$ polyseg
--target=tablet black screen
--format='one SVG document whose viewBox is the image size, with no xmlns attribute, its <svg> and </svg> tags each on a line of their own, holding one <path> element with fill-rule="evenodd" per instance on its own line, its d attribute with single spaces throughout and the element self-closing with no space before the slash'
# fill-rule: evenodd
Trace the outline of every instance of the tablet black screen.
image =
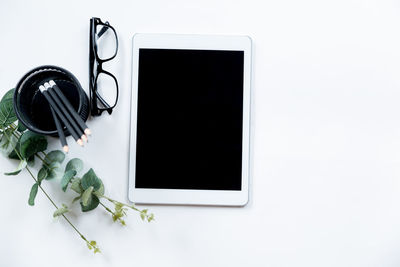
<svg viewBox="0 0 400 267">
<path fill-rule="evenodd" d="M 155 49 L 139 49 L 139 56 L 138 97 L 136 155 L 136 188 L 189 189 L 218 190 L 241 190 L 242 158 L 243 96 L 244 51 L 196 50 Z"/>
</svg>

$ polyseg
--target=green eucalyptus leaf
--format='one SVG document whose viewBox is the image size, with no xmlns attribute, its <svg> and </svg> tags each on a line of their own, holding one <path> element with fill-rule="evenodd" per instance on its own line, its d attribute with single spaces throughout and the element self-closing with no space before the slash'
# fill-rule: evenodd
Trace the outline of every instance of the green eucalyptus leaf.
<svg viewBox="0 0 400 267">
<path fill-rule="evenodd" d="M 64 204 L 61 205 L 63 206 L 59 208 L 53 213 L 53 217 L 57 217 L 62 215 L 68 212 L 69 212 L 69 211 L 68 207 Z"/>
<path fill-rule="evenodd" d="M 25 160 L 21 160 L 23 161 L 20 161 L 19 165 L 18 165 L 16 170 L 12 172 L 5 173 L 5 175 L 16 175 L 20 173 L 27 165 L 27 161 Z"/>
<path fill-rule="evenodd" d="M 104 186 L 101 180 L 102 179 L 99 179 L 101 184 L 99 189 L 95 191 L 96 194 L 101 196 L 104 195 Z"/>
<path fill-rule="evenodd" d="M 28 129 L 19 121 L 18 120 L 18 125 L 17 130 L 22 133 Z"/>
<path fill-rule="evenodd" d="M 13 100 L 11 99 L 7 99 L 5 100 L 0 102 L 0 127 L 6 127 L 17 120 L 13 107 Z"/>
<path fill-rule="evenodd" d="M 75 159 L 71 159 L 67 164 L 65 170 L 65 172 L 67 172 L 71 170 L 75 170 L 77 174 L 78 173 L 83 170 L 83 162 L 82 160 L 78 158 L 73 158 Z"/>
<path fill-rule="evenodd" d="M 34 202 L 38 191 L 38 185 L 36 182 L 32 187 L 30 193 L 28 203 L 29 205 L 34 206 Z"/>
<path fill-rule="evenodd" d="M 13 99 L 14 89 L 11 89 L 4 95 L 0 102 L 0 128 L 4 128 L 8 126 L 17 120 L 17 118 L 13 108 Z"/>
<path fill-rule="evenodd" d="M 100 201 L 99 200 L 97 196 L 93 195 L 92 194 L 92 199 L 90 205 L 86 206 L 84 206 L 82 202 L 80 202 L 81 206 L 81 210 L 84 212 L 86 212 L 90 211 L 98 207 Z"/>
<path fill-rule="evenodd" d="M 90 186 L 90 187 L 86 189 L 82 195 L 82 202 L 83 206 L 87 206 L 91 204 L 92 198 L 93 186 Z"/>
<path fill-rule="evenodd" d="M 3 101 L 7 99 L 13 99 L 15 90 L 15 88 L 14 88 L 12 89 L 11 89 L 8 91 L 6 93 L 2 98 L 1 101 Z"/>
<path fill-rule="evenodd" d="M 67 187 L 71 180 L 77 173 L 75 170 L 70 170 L 66 172 L 65 172 L 61 181 L 61 186 L 63 191 L 65 192 L 67 188 Z"/>
<path fill-rule="evenodd" d="M 35 155 L 33 155 L 28 159 L 27 164 L 28 162 L 28 166 L 33 167 L 34 167 L 35 163 Z"/>
<path fill-rule="evenodd" d="M 9 128 L 7 129 L 6 129 L 0 142 L 0 150 L 3 155 L 6 156 L 13 152 L 17 145 L 18 141 L 18 140 L 13 134 L 14 130 L 10 128 Z M 18 155 L 16 159 L 20 159 L 18 157 Z"/>
<path fill-rule="evenodd" d="M 82 197 L 80 196 L 76 197 L 72 200 L 72 203 L 74 203 Z"/>
<path fill-rule="evenodd" d="M 16 150 L 14 150 L 10 152 L 8 156 L 10 159 L 19 159 L 19 158 L 16 152 L 14 151 Z M 17 146 L 16 148 L 18 148 L 18 143 Z"/>
<path fill-rule="evenodd" d="M 83 189 L 84 190 L 88 189 L 91 185 L 92 187 L 93 185 L 94 191 L 100 190 L 99 189 L 101 185 L 101 181 L 97 176 L 93 170 L 92 168 L 82 177 L 81 184 L 81 185 Z"/>
<path fill-rule="evenodd" d="M 77 193 L 80 194 L 82 194 L 83 191 L 81 185 L 81 179 L 79 178 L 74 178 L 72 181 L 71 185 L 71 189 Z"/>
<path fill-rule="evenodd" d="M 148 222 L 150 222 L 154 220 L 154 214 L 153 213 L 149 215 L 151 216 L 148 217 Z"/>
<path fill-rule="evenodd" d="M 45 137 L 41 135 L 39 135 L 30 131 L 26 131 L 28 132 L 23 133 L 20 139 L 20 150 L 21 156 L 25 159 L 29 158 L 36 153 L 39 152 L 43 151 L 47 149 L 47 141 Z"/>
<path fill-rule="evenodd" d="M 64 161 L 65 157 L 65 155 L 62 151 L 58 150 L 54 150 L 56 151 L 52 151 L 47 154 L 44 160 L 49 164 L 53 162 L 59 162 L 60 164 Z"/>
<path fill-rule="evenodd" d="M 46 180 L 48 180 L 60 177 L 64 174 L 63 173 L 61 167 L 61 163 L 60 163 L 56 161 L 51 162 L 48 166 L 44 166 L 47 170 L 48 176 L 47 174 Z"/>
<path fill-rule="evenodd" d="M 8 156 L 10 159 L 14 159 L 19 160 L 19 158 L 17 152 L 21 155 L 20 150 L 20 138 L 19 138 L 16 144 L 14 149 L 8 154 Z"/>
<path fill-rule="evenodd" d="M 42 167 L 39 171 L 38 174 L 38 182 L 41 183 L 48 175 L 47 169 Z"/>
</svg>

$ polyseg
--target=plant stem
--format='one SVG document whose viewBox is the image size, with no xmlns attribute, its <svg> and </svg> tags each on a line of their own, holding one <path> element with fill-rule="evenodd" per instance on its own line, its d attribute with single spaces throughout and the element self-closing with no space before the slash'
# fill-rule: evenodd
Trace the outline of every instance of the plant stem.
<svg viewBox="0 0 400 267">
<path fill-rule="evenodd" d="M 104 207 L 104 209 L 113 215 L 113 219 L 116 218 L 117 218 L 117 219 L 122 225 L 126 225 L 124 220 L 123 220 L 114 213 L 111 209 L 106 206 L 100 201 L 100 203 L 99 201 L 100 205 Z"/>
<path fill-rule="evenodd" d="M 85 238 L 85 237 L 72 223 L 63 213 L 62 216 L 70 225 L 80 236 L 80 237 L 88 243 L 90 242 Z M 42 187 L 39 183 L 38 185 L 41 190 L 52 204 L 57 210 L 58 208 L 58 207 L 52 199 Z M 38 183 L 37 179 L 35 177 L 31 171 L 27 166 L 26 168 L 29 173 L 35 182 L 36 183 Z M 16 149 L 14 147 L 14 150 L 21 161 L 22 159 L 23 161 L 22 157 Z M 6 135 L 8 134 L 4 134 L 9 141 L 11 141 L 10 140 L 9 136 Z"/>
<path fill-rule="evenodd" d="M 113 211 L 106 206 L 101 202 L 99 202 L 101 206 L 102 206 L 106 209 L 105 210 L 114 215 L 115 215 Z"/>
<path fill-rule="evenodd" d="M 40 184 L 38 184 L 40 189 L 41 189 L 41 190 L 52 204 L 57 210 L 58 208 L 58 207 L 55 203 L 47 193 L 42 187 Z M 29 168 L 30 167 L 26 167 L 27 170 L 33 179 L 37 184 L 38 181 L 37 180 Z"/>
<path fill-rule="evenodd" d="M 16 136 L 18 138 L 22 135 L 18 130 L 16 125 L 12 124 L 10 124 L 9 127 L 13 129 L 13 133 L 15 137 Z"/>
<path fill-rule="evenodd" d="M 130 205 L 123 203 L 120 202 L 110 198 L 104 195 L 99 196 L 102 197 L 106 199 L 112 203 L 114 204 L 118 203 L 119 204 L 130 208 L 135 210 L 139 212 L 141 212 L 141 210 L 137 209 L 134 205 Z"/>
<path fill-rule="evenodd" d="M 44 159 L 40 156 L 39 155 L 38 153 L 34 154 L 45 164 L 46 163 Z"/>
<path fill-rule="evenodd" d="M 89 241 L 83 236 L 83 235 L 71 222 L 63 213 L 62 216 L 70 225 L 80 236 L 81 238 L 87 242 Z M 39 187 L 41 190 L 52 204 L 57 210 L 58 208 L 58 207 L 55 203 L 47 193 L 42 187 L 40 184 Z M 27 171 L 29 172 L 31 176 L 35 181 L 37 184 L 37 180 L 32 173 L 28 167 L 26 167 Z"/>
<path fill-rule="evenodd" d="M 13 135 L 18 139 L 19 139 L 21 135 L 18 135 L 16 131 L 13 131 Z"/>
<path fill-rule="evenodd" d="M 50 167 L 49 164 L 45 161 L 46 160 L 41 157 L 41 155 L 40 157 L 38 153 L 35 153 L 35 156 L 39 158 L 46 167 Z"/>
</svg>

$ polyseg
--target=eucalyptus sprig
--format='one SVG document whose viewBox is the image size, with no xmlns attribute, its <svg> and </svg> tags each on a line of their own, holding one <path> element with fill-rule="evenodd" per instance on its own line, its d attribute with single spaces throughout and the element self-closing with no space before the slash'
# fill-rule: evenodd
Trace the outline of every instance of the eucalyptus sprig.
<svg viewBox="0 0 400 267">
<path fill-rule="evenodd" d="M 57 150 L 46 153 L 48 143 L 46 137 L 37 134 L 27 130 L 23 125 L 18 123 L 17 118 L 13 109 L 13 99 L 14 89 L 10 89 L 3 97 L 0 102 L 0 149 L 1 153 L 11 159 L 20 160 L 17 168 L 13 171 L 5 173 L 5 175 L 17 175 L 26 169 L 34 181 L 29 194 L 28 204 L 32 206 L 35 205 L 35 199 L 39 190 L 43 193 L 56 209 L 53 213 L 53 217 L 60 217 L 64 218 L 86 243 L 87 247 L 95 253 L 101 252 L 96 241 L 87 239 L 65 215 L 71 210 L 66 204 L 57 205 L 54 201 L 41 185 L 44 180 L 51 180 L 60 178 L 60 189 L 65 192 L 69 190 L 73 191 L 78 195 L 71 201 L 71 205 L 78 201 L 82 212 L 86 213 L 95 209 L 99 206 L 103 207 L 111 215 L 113 222 L 118 222 L 122 225 L 126 225 L 124 218 L 126 216 L 129 209 L 139 212 L 141 219 L 150 222 L 154 220 L 154 215 L 146 209 L 141 210 L 133 205 L 120 202 L 105 195 L 105 189 L 102 181 L 91 168 L 80 177 L 78 175 L 84 170 L 84 164 L 82 160 L 78 158 L 74 158 L 68 161 L 68 162 L 63 170 L 62 165 L 66 156 L 62 151 Z M 35 157 L 43 163 L 36 176 L 33 173 L 32 169 L 35 165 Z M 114 205 L 114 211 L 101 201 L 104 200 Z"/>
</svg>

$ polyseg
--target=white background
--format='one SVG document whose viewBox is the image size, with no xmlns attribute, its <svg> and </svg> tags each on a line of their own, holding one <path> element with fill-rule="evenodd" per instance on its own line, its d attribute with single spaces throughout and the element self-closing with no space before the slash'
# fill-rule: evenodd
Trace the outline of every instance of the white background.
<svg viewBox="0 0 400 267">
<path fill-rule="evenodd" d="M 136 214 L 130 212 L 125 228 L 113 223 L 102 209 L 82 215 L 76 206 L 70 218 L 88 238 L 97 240 L 104 253 L 94 256 L 65 221 L 52 219 L 53 208 L 40 192 L 34 207 L 27 206 L 27 200 L 32 181 L 26 172 L 16 177 L 0 176 L 0 265 L 9 267 L 52 266 L 364 266 L 400 266 L 400 82 L 400 2 L 392 0 L 278 1 L 219 1 L 213 0 L 191 1 L 25 1 L 7 0 L 0 3 L 0 94 L 15 86 L 24 73 L 37 66 L 47 64 L 59 65 L 73 72 L 87 90 L 88 82 L 88 37 L 90 17 L 97 16 L 109 21 L 118 31 L 120 47 L 117 59 L 104 66 L 118 76 L 121 91 L 120 102 L 112 116 L 103 115 L 88 122 L 94 133 L 88 145 L 83 150 L 73 144 L 69 157 L 83 157 L 87 167 L 93 167 L 104 182 L 108 196 L 127 201 L 127 176 L 130 79 L 130 39 L 135 32 L 229 34 L 250 35 L 254 41 L 254 69 L 252 111 L 251 194 L 249 203 L 245 208 L 150 206 L 158 221 L 150 224 L 141 222 Z M 57 181 L 43 183 L 57 203 L 66 203 L 70 196 L 64 196 Z M 1 172 L 12 170 L 16 164 L 0 157 Z M 58 143 L 51 139 L 51 148 L 58 148 Z"/>
</svg>

